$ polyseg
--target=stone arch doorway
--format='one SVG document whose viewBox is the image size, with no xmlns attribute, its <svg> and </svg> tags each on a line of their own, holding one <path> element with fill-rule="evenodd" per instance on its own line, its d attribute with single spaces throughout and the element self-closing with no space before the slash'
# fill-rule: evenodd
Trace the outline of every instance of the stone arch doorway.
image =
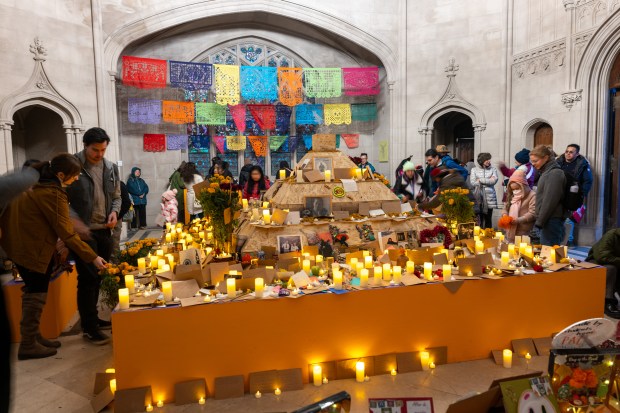
<svg viewBox="0 0 620 413">
<path fill-rule="evenodd" d="M 433 124 L 432 139 L 432 147 L 439 145 L 445 145 L 450 149 L 452 157 L 466 163 L 474 158 L 474 129 L 472 119 L 463 113 L 454 111 L 446 113 L 437 118 Z"/>
<path fill-rule="evenodd" d="M 56 153 L 68 151 L 66 137 L 62 119 L 58 114 L 51 110 L 40 106 L 32 105 L 17 110 L 13 116 L 12 141 L 13 163 L 15 168 L 19 168 L 25 161 L 30 159 L 47 160 L 51 159 Z"/>
<path fill-rule="evenodd" d="M 553 145 L 553 127 L 545 120 L 540 118 L 536 118 L 526 124 L 523 130 L 523 136 L 526 148 L 532 148 L 540 144 L 551 146 Z"/>
</svg>

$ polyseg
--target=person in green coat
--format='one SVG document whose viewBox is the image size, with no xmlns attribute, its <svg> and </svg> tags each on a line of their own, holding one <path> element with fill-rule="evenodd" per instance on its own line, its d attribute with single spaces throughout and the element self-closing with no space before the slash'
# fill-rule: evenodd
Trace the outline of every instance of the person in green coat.
<svg viewBox="0 0 620 413">
<path fill-rule="evenodd" d="M 169 179 L 169 189 L 177 189 L 176 197 L 178 204 L 178 217 L 177 222 L 185 224 L 185 204 L 184 189 L 186 189 L 181 173 L 187 162 L 183 161 L 177 169 L 172 174 Z"/>
<path fill-rule="evenodd" d="M 602 238 L 592 246 L 586 259 L 586 261 L 605 266 L 607 271 L 606 278 L 605 314 L 616 319 L 620 319 L 620 311 L 618 308 L 618 302 L 616 298 L 616 293 L 618 292 L 617 275 L 620 270 L 620 228 L 616 228 L 610 230 L 604 234 Z"/>
</svg>

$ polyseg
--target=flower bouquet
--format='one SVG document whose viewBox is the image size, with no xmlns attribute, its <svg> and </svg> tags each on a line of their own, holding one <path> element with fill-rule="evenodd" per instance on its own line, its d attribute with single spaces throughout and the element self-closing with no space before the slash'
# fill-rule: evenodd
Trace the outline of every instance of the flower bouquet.
<svg viewBox="0 0 620 413">
<path fill-rule="evenodd" d="M 121 286 L 124 286 L 124 275 L 125 275 L 136 270 L 135 267 L 125 262 L 118 265 L 108 263 L 104 269 L 99 272 L 102 278 L 100 289 L 102 302 L 104 304 L 110 308 L 114 308 L 118 302 L 118 291 Z"/>
<path fill-rule="evenodd" d="M 158 240 L 153 238 L 149 238 L 131 242 L 125 242 L 125 249 L 121 250 L 118 255 L 119 261 L 122 262 L 127 263 L 133 266 L 138 266 L 137 260 L 140 258 L 147 257 L 151 251 L 153 246 L 157 245 Z"/>
<path fill-rule="evenodd" d="M 475 215 L 473 205 L 469 197 L 469 189 L 455 188 L 441 191 L 439 198 L 442 205 L 441 209 L 445 217 L 447 224 L 455 234 L 457 230 L 458 224 L 472 222 Z"/>
</svg>

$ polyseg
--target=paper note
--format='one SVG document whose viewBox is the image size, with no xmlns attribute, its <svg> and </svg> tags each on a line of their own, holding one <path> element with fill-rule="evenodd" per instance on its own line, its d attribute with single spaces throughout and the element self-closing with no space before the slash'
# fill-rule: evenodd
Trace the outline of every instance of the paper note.
<svg viewBox="0 0 620 413">
<path fill-rule="evenodd" d="M 407 213 L 412 211 L 412 207 L 410 203 L 408 202 L 404 202 L 406 203 L 401 203 L 400 207 L 401 213 Z"/>
<path fill-rule="evenodd" d="M 341 179 L 341 182 L 344 189 L 346 193 L 353 192 L 358 192 L 358 187 L 356 181 L 352 179 Z"/>
<path fill-rule="evenodd" d="M 376 217 L 385 215 L 385 212 L 381 209 L 374 209 L 369 211 L 369 215 L 372 217 Z"/>
<path fill-rule="evenodd" d="M 389 142 L 386 140 L 381 140 L 383 141 L 379 141 L 378 146 L 379 144 L 379 162 L 383 163 L 384 162 L 388 162 L 389 160 Z"/>
<path fill-rule="evenodd" d="M 291 277 L 296 287 L 300 288 L 303 287 L 307 286 L 310 282 L 310 280 L 308 276 L 304 271 L 300 271 L 295 274 Z"/>
</svg>

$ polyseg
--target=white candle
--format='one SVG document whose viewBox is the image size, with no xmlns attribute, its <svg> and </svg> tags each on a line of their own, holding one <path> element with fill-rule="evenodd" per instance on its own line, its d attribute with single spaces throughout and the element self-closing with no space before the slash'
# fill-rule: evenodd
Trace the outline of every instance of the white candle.
<svg viewBox="0 0 620 413">
<path fill-rule="evenodd" d="M 519 246 L 519 245 L 522 241 L 522 237 L 518 235 L 516 235 L 515 238 L 515 245 L 518 246 Z"/>
<path fill-rule="evenodd" d="M 424 270 L 424 278 L 427 280 L 432 280 L 432 268 L 433 264 L 429 262 L 425 262 L 423 266 Z"/>
<path fill-rule="evenodd" d="M 200 397 L 198 401 L 199 406 L 200 405 L 204 405 L 205 403 L 205 399 L 204 397 Z"/>
<path fill-rule="evenodd" d="M 351 267 L 352 268 L 357 268 L 358 260 L 358 258 L 354 257 L 352 259 L 351 257 L 349 264 Z"/>
<path fill-rule="evenodd" d="M 374 283 L 375 285 L 379 285 L 381 284 L 382 276 L 382 267 L 377 267 L 379 266 L 375 267 L 374 268 Z"/>
<path fill-rule="evenodd" d="M 362 262 L 358 262 L 356 265 L 356 271 L 358 275 L 359 275 L 362 269 L 364 269 L 364 264 Z"/>
<path fill-rule="evenodd" d="M 173 296 L 172 295 L 172 285 L 171 281 L 164 281 L 162 284 L 162 292 L 164 296 L 164 302 L 168 302 L 172 301 Z"/>
<path fill-rule="evenodd" d="M 522 236 L 522 242 L 528 244 L 532 243 L 531 242 L 530 237 L 528 236 Z"/>
<path fill-rule="evenodd" d="M 406 266 L 406 270 L 407 274 L 414 274 L 415 270 L 415 265 L 414 261 L 407 261 Z"/>
<path fill-rule="evenodd" d="M 158 259 L 158 268 L 161 269 L 162 269 L 165 264 L 166 266 L 166 260 L 164 259 Z"/>
<path fill-rule="evenodd" d="M 269 208 L 269 203 L 268 201 L 264 201 L 262 205 L 263 209 L 265 209 Z"/>
<path fill-rule="evenodd" d="M 164 255 L 164 251 L 162 249 L 158 249 L 157 251 L 156 249 L 156 255 L 159 257 L 163 257 Z"/>
<path fill-rule="evenodd" d="M 311 268 L 311 261 L 308 259 L 304 259 L 302 263 L 302 270 L 308 274 L 310 274 Z"/>
<path fill-rule="evenodd" d="M 277 396 L 281 395 L 281 390 L 278 388 L 276 388 L 274 394 L 275 392 L 276 397 Z"/>
<path fill-rule="evenodd" d="M 162 400 L 159 400 L 157 403 L 157 407 L 160 408 L 164 406 L 164 404 Z"/>
<path fill-rule="evenodd" d="M 392 376 L 396 376 L 397 375 L 397 371 L 396 369 L 392 369 L 390 373 Z"/>
<path fill-rule="evenodd" d="M 481 241 L 476 241 L 475 244 L 475 250 L 476 254 L 482 254 L 484 251 L 484 243 Z"/>
<path fill-rule="evenodd" d="M 434 362 L 432 361 L 430 362 L 429 363 L 429 368 L 432 370 L 436 368 L 436 366 Z"/>
<path fill-rule="evenodd" d="M 315 257 L 315 261 L 317 265 L 322 264 L 324 260 L 324 259 L 323 255 L 318 255 Z"/>
<path fill-rule="evenodd" d="M 255 397 L 257 398 L 261 398 L 262 396 L 261 392 L 257 390 L 256 394 L 255 392 Z"/>
<path fill-rule="evenodd" d="M 509 256 L 514 258 L 516 257 L 515 250 L 515 245 L 513 244 L 509 244 L 508 246 L 508 250 Z"/>
<path fill-rule="evenodd" d="M 242 200 L 242 207 L 244 211 L 247 211 L 249 207 L 248 202 L 248 200 L 244 198 Z"/>
<path fill-rule="evenodd" d="M 505 251 L 504 251 L 502 252 L 501 253 L 501 265 L 503 266 L 507 266 L 509 262 L 510 256 L 509 252 Z"/>
<path fill-rule="evenodd" d="M 263 220 L 265 225 L 269 225 L 271 222 L 271 216 L 269 210 L 263 210 Z"/>
<path fill-rule="evenodd" d="M 365 381 L 365 364 L 363 361 L 360 361 L 356 362 L 356 382 L 360 382 L 360 383 Z"/>
<path fill-rule="evenodd" d="M 334 288 L 337 290 L 341 290 L 342 288 L 342 279 L 343 275 L 341 271 L 334 271 L 333 274 Z"/>
<path fill-rule="evenodd" d="M 205 232 L 204 231 L 200 231 L 199 234 L 199 238 L 203 240 L 204 240 L 205 236 Z"/>
<path fill-rule="evenodd" d="M 280 169 L 279 172 L 279 178 L 280 180 L 284 180 L 286 177 L 286 173 L 284 169 Z"/>
<path fill-rule="evenodd" d="M 125 285 L 129 292 L 131 294 L 135 293 L 135 282 L 134 275 L 130 274 L 126 274 L 124 278 L 125 278 Z"/>
<path fill-rule="evenodd" d="M 363 250 L 362 253 L 363 257 L 365 257 L 370 256 L 370 252 L 367 250 Z"/>
<path fill-rule="evenodd" d="M 165 238 L 166 243 L 171 243 L 172 241 L 172 234 L 170 233 L 166 233 Z"/>
<path fill-rule="evenodd" d="M 138 270 L 141 274 L 145 274 L 146 272 L 146 262 L 145 258 L 138 258 L 137 263 L 138 261 Z"/>
<path fill-rule="evenodd" d="M 366 256 L 365 255 L 364 260 L 365 268 L 372 268 L 373 261 L 372 256 L 368 256 L 370 255 Z"/>
<path fill-rule="evenodd" d="M 255 294 L 256 298 L 261 298 L 263 297 L 264 289 L 264 279 L 260 277 L 259 277 L 255 279 Z"/>
<path fill-rule="evenodd" d="M 180 234 L 184 231 L 182 231 L 182 227 L 177 227 L 176 229 L 176 233 L 179 234 Z"/>
<path fill-rule="evenodd" d="M 503 366 L 506 368 L 511 368 L 512 366 L 512 355 L 513 357 L 512 351 L 508 349 L 504 349 L 503 352 Z"/>
<path fill-rule="evenodd" d="M 119 309 L 124 310 L 125 310 L 129 308 L 129 290 L 126 288 L 122 288 L 118 290 L 119 300 Z"/>
<path fill-rule="evenodd" d="M 442 270 L 443 276 L 443 281 L 446 282 L 447 282 L 451 281 L 452 275 L 452 266 L 448 264 L 443 264 L 443 272 Z"/>
<path fill-rule="evenodd" d="M 109 383 L 110 389 L 113 394 L 115 393 L 117 388 L 116 379 L 111 379 Z"/>
<path fill-rule="evenodd" d="M 550 249 L 550 254 L 549 261 L 552 263 L 556 263 L 556 251 L 552 249 L 551 251 Z"/>
<path fill-rule="evenodd" d="M 313 384 L 316 386 L 321 386 L 323 381 L 322 374 L 322 367 L 319 365 L 315 365 L 313 368 Z"/>
<path fill-rule="evenodd" d="M 154 408 L 153 408 L 152 404 L 148 404 L 146 407 L 146 412 L 153 412 Z"/>
<path fill-rule="evenodd" d="M 324 174 L 325 178 L 326 183 L 331 181 L 331 170 L 325 170 Z"/>
<path fill-rule="evenodd" d="M 150 259 L 149 264 L 152 270 L 154 270 L 158 269 L 158 259 L 154 256 L 150 256 Z"/>
<path fill-rule="evenodd" d="M 421 351 L 420 354 L 421 366 L 424 371 L 429 370 L 430 354 L 428 351 Z"/>
<path fill-rule="evenodd" d="M 402 275 L 402 268 L 399 266 L 395 266 L 392 268 L 393 282 L 396 284 L 400 284 Z"/>
<path fill-rule="evenodd" d="M 391 279 L 391 264 L 387 263 L 385 264 L 383 264 L 383 279 L 386 281 L 390 281 Z"/>
<path fill-rule="evenodd" d="M 533 258 L 533 247 L 528 245 L 523 253 L 523 255 L 525 255 L 529 257 L 529 258 Z"/>
<path fill-rule="evenodd" d="M 475 236 L 479 236 L 480 234 L 481 229 L 480 226 L 474 226 L 474 230 L 473 235 Z"/>
<path fill-rule="evenodd" d="M 228 278 L 227 281 L 227 292 L 228 298 L 232 299 L 236 297 L 236 279 L 234 278 Z"/>
<path fill-rule="evenodd" d="M 364 288 L 368 286 L 369 269 L 362 269 L 360 272 L 360 287 Z"/>
</svg>

